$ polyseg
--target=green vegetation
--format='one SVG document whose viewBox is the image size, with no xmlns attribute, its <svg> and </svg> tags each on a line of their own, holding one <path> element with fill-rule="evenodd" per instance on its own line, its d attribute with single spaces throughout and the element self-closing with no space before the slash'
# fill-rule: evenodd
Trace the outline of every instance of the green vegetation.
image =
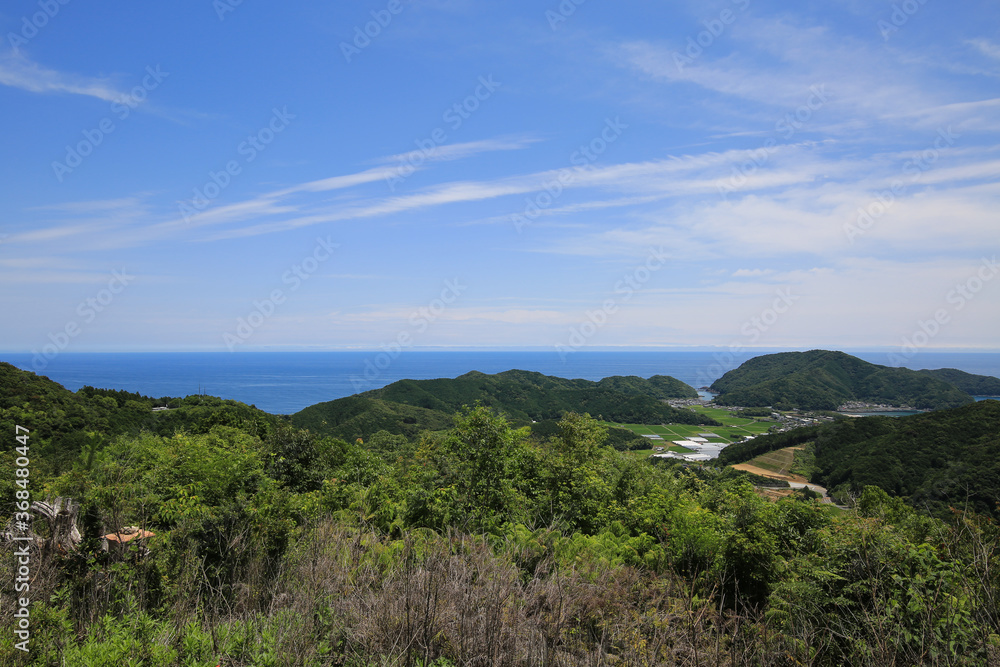
<svg viewBox="0 0 1000 667">
<path fill-rule="evenodd" d="M 638 451 L 647 449 L 650 445 L 650 439 L 641 437 L 636 430 L 605 424 L 608 436 L 605 443 L 617 451 Z M 558 435 L 560 431 L 560 422 L 556 420 L 545 420 L 530 424 L 531 435 L 542 440 Z"/>
<path fill-rule="evenodd" d="M 13 433 L 16 425 L 31 425 L 37 472 L 46 475 L 56 475 L 73 465 L 84 450 L 92 450 L 112 436 L 145 432 L 169 436 L 180 430 L 190 433 L 205 433 L 215 426 L 233 426 L 263 436 L 283 424 L 283 419 L 238 402 L 207 396 L 190 396 L 186 398 L 151 398 L 124 391 L 96 389 L 87 386 L 74 393 L 47 378 L 24 372 L 9 364 L 0 362 L 0 433 Z M 0 465 L 0 492 L 5 494 L 12 479 L 4 465 Z M 168 410 L 154 412 L 152 408 L 168 406 Z"/>
<path fill-rule="evenodd" d="M 698 397 L 695 390 L 673 378 L 658 375 L 646 380 L 635 376 L 606 378 L 598 382 L 583 380 L 568 380 L 532 372 L 514 370 L 492 375 L 472 371 L 456 379 L 402 380 L 380 389 L 312 406 L 292 416 L 294 425 L 319 433 L 349 440 L 364 439 L 382 430 L 412 438 L 424 430 L 440 431 L 450 425 L 453 414 L 464 406 L 478 403 L 502 412 L 517 425 L 559 419 L 567 411 L 600 415 L 608 421 L 647 424 L 674 422 L 698 425 L 715 425 L 713 418 L 665 405 L 665 399 Z"/>
<path fill-rule="evenodd" d="M 800 475 L 805 478 L 811 480 L 814 476 L 819 474 L 820 470 L 816 464 L 815 449 L 815 443 L 811 442 L 794 449 L 794 461 L 791 470 L 792 474 Z"/>
<path fill-rule="evenodd" d="M 821 425 L 794 429 L 789 431 L 761 436 L 751 440 L 733 444 L 724 449 L 718 458 L 718 464 L 723 465 L 730 465 L 747 462 L 756 457 L 770 452 L 789 447 L 802 446 L 815 439 L 819 429 L 830 425 Z"/>
<path fill-rule="evenodd" d="M 795 449 L 791 448 L 784 448 L 755 457 L 749 463 L 759 468 L 771 471 L 780 475 L 786 475 L 791 474 L 794 466 L 795 458 Z"/>
<path fill-rule="evenodd" d="M 763 436 L 751 441 L 732 445 L 723 450 L 718 460 L 723 465 L 742 463 L 768 453 L 794 446 L 807 447 L 801 463 L 804 475 L 841 497 L 860 494 L 866 486 L 875 486 L 904 499 L 913 506 L 940 517 L 949 516 L 951 507 L 969 508 L 979 513 L 1000 517 L 997 501 L 1000 496 L 1000 401 L 987 400 L 957 408 L 898 418 L 876 416 L 852 419 L 844 418 L 832 423 Z"/>
<path fill-rule="evenodd" d="M 835 410 L 846 402 L 855 401 L 934 410 L 959 406 L 973 401 L 971 396 L 943 379 L 921 372 L 872 364 L 841 352 L 814 350 L 807 352 L 791 352 L 759 356 L 751 359 L 713 383 L 712 389 L 721 393 L 714 398 L 717 404 L 753 407 L 771 406 L 776 409 Z"/>
<path fill-rule="evenodd" d="M 657 425 L 631 424 L 619 424 L 605 423 L 608 427 L 625 429 L 640 435 L 659 435 L 664 441 L 682 440 L 697 436 L 706 429 L 703 425 L 695 427 L 677 424 Z M 710 439 L 710 442 L 729 442 L 746 437 L 766 432 L 775 422 L 755 422 L 741 426 L 717 426 L 710 428 L 711 432 L 720 437 Z"/>
<path fill-rule="evenodd" d="M 0 604 L 0 664 L 164 667 L 382 665 L 782 665 L 994 664 L 1000 657 L 1000 527 L 991 519 L 962 509 L 944 520 L 925 515 L 875 486 L 860 489 L 858 511 L 836 514 L 801 493 L 772 503 L 757 493 L 746 473 L 670 463 L 654 465 L 608 446 L 607 429 L 586 414 L 568 413 L 532 433 L 483 404 L 458 411 L 448 428 L 415 436 L 378 431 L 361 442 L 317 435 L 239 404 L 178 404 L 176 432 L 163 433 L 135 425 L 137 407 L 112 407 L 99 392 L 75 394 L 26 374 L 8 372 L 3 418 L 32 429 L 32 495 L 73 497 L 81 503 L 78 524 L 84 540 L 73 550 L 36 546 L 31 555 L 31 653 L 14 649 L 13 604 Z M 88 432 L 72 461 L 57 469 L 48 459 L 66 457 L 58 438 L 73 432 L 58 413 L 70 411 Z M 102 552 L 101 535 L 133 524 L 156 533 L 142 544 Z M 995 420 L 1000 403 L 987 402 L 956 410 L 950 422 Z M 17 562 L 10 548 L 0 550 L 0 595 L 11 600 Z M 883 419 L 845 421 L 850 427 L 880 434 Z M 833 441 L 816 437 L 817 460 Z"/>
<path fill-rule="evenodd" d="M 858 494 L 867 485 L 877 486 L 915 506 L 941 517 L 948 516 L 951 507 L 969 508 L 979 513 L 1000 517 L 997 501 L 1000 496 L 1000 401 L 987 400 L 959 408 L 903 418 L 873 417 L 845 420 L 819 432 L 815 441 L 816 463 L 821 472 L 815 478 L 830 489 Z"/>
<path fill-rule="evenodd" d="M 755 417 L 770 417 L 773 411 L 768 407 L 759 407 L 757 408 L 743 408 L 737 411 L 736 414 L 742 417 L 746 417 L 750 418 Z"/>
<path fill-rule="evenodd" d="M 1000 396 L 1000 378 L 972 374 L 956 369 L 939 369 L 937 370 L 922 370 L 918 372 L 928 375 L 952 384 L 962 391 L 974 396 Z"/>
</svg>

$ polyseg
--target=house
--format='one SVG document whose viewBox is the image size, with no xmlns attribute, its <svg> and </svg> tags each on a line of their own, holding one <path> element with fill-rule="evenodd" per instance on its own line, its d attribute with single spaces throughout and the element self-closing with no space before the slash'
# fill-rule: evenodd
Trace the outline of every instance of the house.
<svg viewBox="0 0 1000 667">
<path fill-rule="evenodd" d="M 155 533 L 141 529 L 135 526 L 127 526 L 114 533 L 103 535 L 102 550 L 106 551 L 117 550 L 124 551 L 129 543 L 135 541 L 139 546 L 139 553 L 144 556 L 149 550 L 140 542 L 156 535 Z"/>
</svg>

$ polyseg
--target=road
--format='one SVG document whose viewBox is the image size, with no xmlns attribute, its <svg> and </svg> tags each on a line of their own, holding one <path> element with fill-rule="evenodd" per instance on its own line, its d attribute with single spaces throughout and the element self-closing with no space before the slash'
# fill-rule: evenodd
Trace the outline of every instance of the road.
<svg viewBox="0 0 1000 667">
<path fill-rule="evenodd" d="M 827 503 L 834 504 L 832 500 L 829 496 L 826 488 L 810 482 L 805 477 L 798 475 L 777 473 L 772 471 L 749 464 L 737 464 L 732 466 L 734 469 L 746 471 L 767 478 L 786 481 L 791 488 L 808 488 L 822 495 L 822 502 Z"/>
</svg>

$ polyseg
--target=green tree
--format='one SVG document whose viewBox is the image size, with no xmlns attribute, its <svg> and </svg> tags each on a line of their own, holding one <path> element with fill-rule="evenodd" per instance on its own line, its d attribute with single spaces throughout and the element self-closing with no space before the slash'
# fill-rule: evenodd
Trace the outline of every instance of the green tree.
<svg viewBox="0 0 1000 667">
<path fill-rule="evenodd" d="M 445 447 L 457 460 L 455 470 L 457 477 L 454 481 L 468 513 L 476 517 L 482 527 L 507 519 L 514 510 L 517 493 L 513 472 L 515 458 L 521 454 L 527 430 L 514 430 L 504 417 L 481 405 L 471 408 L 465 408 L 456 418 L 456 426 L 445 441 Z"/>
</svg>

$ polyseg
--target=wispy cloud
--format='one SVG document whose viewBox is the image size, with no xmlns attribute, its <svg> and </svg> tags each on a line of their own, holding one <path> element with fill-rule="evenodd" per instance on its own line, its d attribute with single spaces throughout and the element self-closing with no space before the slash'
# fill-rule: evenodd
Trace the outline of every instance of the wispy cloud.
<svg viewBox="0 0 1000 667">
<path fill-rule="evenodd" d="M 541 140 L 533 137 L 518 137 L 516 138 L 501 138 L 451 144 L 443 144 L 427 150 L 416 150 L 387 157 L 379 160 L 388 163 L 396 163 L 409 158 L 416 153 L 424 160 L 431 161 L 448 161 L 468 158 L 483 153 L 499 151 L 521 150 Z"/>
<path fill-rule="evenodd" d="M 1000 45 L 997 44 L 989 40 L 980 38 L 978 39 L 968 40 L 968 43 L 977 49 L 982 54 L 992 58 L 1000 60 Z"/>
<path fill-rule="evenodd" d="M 19 52 L 8 52 L 0 56 L 0 84 L 39 94 L 72 94 L 92 97 L 108 102 L 113 102 L 127 95 L 116 88 L 113 82 L 105 78 L 96 78 L 58 72 L 33 62 Z"/>
</svg>

